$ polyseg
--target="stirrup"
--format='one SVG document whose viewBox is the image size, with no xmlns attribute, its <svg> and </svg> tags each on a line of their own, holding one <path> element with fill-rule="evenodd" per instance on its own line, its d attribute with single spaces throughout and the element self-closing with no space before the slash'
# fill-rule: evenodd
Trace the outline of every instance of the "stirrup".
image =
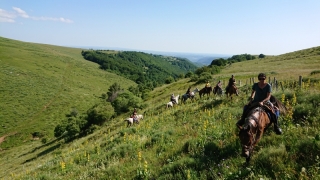
<svg viewBox="0 0 320 180">
<path fill-rule="evenodd" d="M 277 127 L 274 127 L 274 130 L 277 135 L 281 135 L 282 133 L 282 132 L 281 128 Z"/>
</svg>

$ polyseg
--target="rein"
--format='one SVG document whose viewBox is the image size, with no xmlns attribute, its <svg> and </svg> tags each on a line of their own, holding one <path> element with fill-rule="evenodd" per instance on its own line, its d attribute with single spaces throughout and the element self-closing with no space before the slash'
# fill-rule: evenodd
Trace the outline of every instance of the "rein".
<svg viewBox="0 0 320 180">
<path fill-rule="evenodd" d="M 250 128 L 249 133 L 252 138 L 250 139 L 250 146 L 248 147 L 251 151 L 252 150 L 254 142 L 256 141 L 256 137 L 255 135 L 257 132 L 257 128 L 259 123 L 258 123 L 261 117 L 261 112 L 263 111 L 261 107 L 259 107 L 255 108 L 252 112 L 252 114 L 253 114 L 258 111 L 259 111 L 259 119 L 254 116 L 255 115 L 250 115 L 248 118 L 247 117 L 248 121 L 247 123 Z M 255 127 L 254 132 L 252 131 L 252 127 Z M 256 123 L 254 125 L 250 120 L 255 120 L 252 122 Z M 245 147 L 247 147 L 246 145 Z M 252 139 L 252 142 L 251 140 Z"/>
</svg>

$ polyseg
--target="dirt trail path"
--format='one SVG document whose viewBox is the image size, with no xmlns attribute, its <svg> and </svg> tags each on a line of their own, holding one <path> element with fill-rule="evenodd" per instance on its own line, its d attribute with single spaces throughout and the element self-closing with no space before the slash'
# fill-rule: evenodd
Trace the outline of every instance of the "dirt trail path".
<svg viewBox="0 0 320 180">
<path fill-rule="evenodd" d="M 17 134 L 17 132 L 13 132 L 13 133 L 8 134 L 1 137 L 0 138 L 0 145 L 3 141 L 4 143 L 5 138 L 9 136 L 11 136 Z"/>
</svg>

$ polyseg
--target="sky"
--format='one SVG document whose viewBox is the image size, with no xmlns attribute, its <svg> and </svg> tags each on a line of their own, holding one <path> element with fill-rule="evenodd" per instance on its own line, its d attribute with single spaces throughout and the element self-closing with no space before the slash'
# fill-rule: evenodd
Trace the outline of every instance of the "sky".
<svg viewBox="0 0 320 180">
<path fill-rule="evenodd" d="M 37 0 L 0 0 L 0 36 L 21 41 L 75 47 L 104 47 L 108 49 L 128 49 L 140 51 L 153 51 L 172 52 L 218 54 L 229 54 L 233 55 L 246 53 L 253 54 L 278 55 L 303 49 L 320 46 L 320 0 L 269 0 L 265 1 L 259 0 L 129 0 L 47 0 L 43 1 Z"/>
</svg>

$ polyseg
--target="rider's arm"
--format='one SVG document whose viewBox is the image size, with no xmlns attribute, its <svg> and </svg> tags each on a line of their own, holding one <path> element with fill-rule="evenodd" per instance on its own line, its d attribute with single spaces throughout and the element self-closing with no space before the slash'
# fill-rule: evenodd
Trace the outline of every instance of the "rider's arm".
<svg viewBox="0 0 320 180">
<path fill-rule="evenodd" d="M 252 90 L 250 98 L 250 104 L 253 100 L 255 95 L 255 90 Z"/>
<path fill-rule="evenodd" d="M 263 101 L 262 99 L 262 103 L 263 103 L 269 100 L 271 96 L 271 93 L 269 92 L 268 91 L 267 96 Z"/>
</svg>

